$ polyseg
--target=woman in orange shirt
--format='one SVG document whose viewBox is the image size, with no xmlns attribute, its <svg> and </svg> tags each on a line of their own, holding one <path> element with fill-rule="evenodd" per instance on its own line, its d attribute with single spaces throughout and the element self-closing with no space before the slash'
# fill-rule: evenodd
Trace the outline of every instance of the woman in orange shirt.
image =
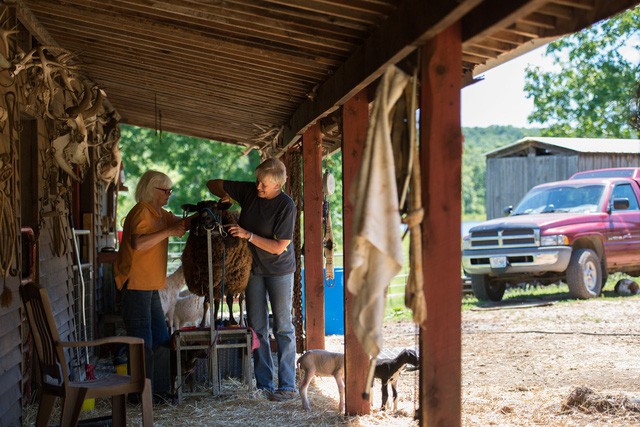
<svg viewBox="0 0 640 427">
<path fill-rule="evenodd" d="M 122 313 L 127 335 L 143 338 L 145 342 L 145 361 L 147 378 L 151 378 L 154 395 L 161 395 L 170 392 L 169 366 L 154 366 L 159 359 L 153 355 L 162 346 L 166 346 L 169 340 L 169 334 L 158 291 L 165 287 L 167 271 L 168 241 L 169 236 L 184 236 L 187 220 L 181 218 L 164 209 L 172 192 L 172 182 L 166 174 L 151 170 L 144 173 L 136 187 L 135 198 L 137 203 L 128 214 L 124 223 L 122 239 L 115 264 L 115 284 L 122 292 Z M 167 361 L 158 363 L 164 365 Z"/>
</svg>

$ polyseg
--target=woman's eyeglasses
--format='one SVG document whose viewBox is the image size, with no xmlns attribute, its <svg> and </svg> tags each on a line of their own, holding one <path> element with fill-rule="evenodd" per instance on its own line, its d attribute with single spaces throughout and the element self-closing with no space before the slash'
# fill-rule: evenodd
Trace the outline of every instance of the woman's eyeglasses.
<svg viewBox="0 0 640 427">
<path fill-rule="evenodd" d="M 157 189 L 164 192 L 167 196 L 171 195 L 172 191 L 172 189 L 171 188 L 167 189 L 162 188 L 158 187 L 154 187 Z"/>
</svg>

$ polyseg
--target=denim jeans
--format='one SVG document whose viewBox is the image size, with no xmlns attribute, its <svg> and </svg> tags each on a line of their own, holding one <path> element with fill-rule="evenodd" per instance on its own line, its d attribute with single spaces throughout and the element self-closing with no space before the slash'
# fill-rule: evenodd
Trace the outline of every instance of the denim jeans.
<svg viewBox="0 0 640 427">
<path fill-rule="evenodd" d="M 268 297 L 273 315 L 273 330 L 278 349 L 278 390 L 296 390 L 295 379 L 295 368 L 296 348 L 295 331 L 292 318 L 293 273 L 285 275 L 279 276 L 260 276 L 251 274 L 245 291 L 249 326 L 254 329 L 260 342 L 260 347 L 253 352 L 254 368 L 257 388 L 274 391 L 274 366 L 271 352 L 269 334 L 269 316 L 267 301 Z"/>
<path fill-rule="evenodd" d="M 169 391 L 170 385 L 168 356 L 168 349 L 162 348 L 167 346 L 170 338 L 158 291 L 129 290 L 124 288 L 122 299 L 122 306 L 123 320 L 125 324 L 127 335 L 144 339 L 145 344 L 145 357 L 146 377 L 151 379 L 153 392 L 158 393 Z"/>
</svg>

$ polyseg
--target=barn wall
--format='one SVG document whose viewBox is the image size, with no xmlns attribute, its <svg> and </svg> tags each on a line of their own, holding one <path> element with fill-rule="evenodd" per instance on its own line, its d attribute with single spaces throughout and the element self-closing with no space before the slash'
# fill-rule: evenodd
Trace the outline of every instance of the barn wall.
<svg viewBox="0 0 640 427">
<path fill-rule="evenodd" d="M 16 227 L 16 240 L 3 229 L 3 243 L 10 242 L 12 256 L 11 269 L 0 269 L 0 294 L 6 289 L 0 310 L 0 427 L 22 425 L 22 410 L 37 391 L 39 379 L 33 376 L 35 354 L 30 343 L 29 330 L 23 314 L 19 293 L 20 281 L 27 278 L 30 264 L 22 254 L 25 248 L 20 232 L 23 227 L 31 228 L 34 234 L 36 259 L 33 280 L 38 286 L 47 290 L 61 340 L 83 339 L 76 300 L 79 296 L 74 281 L 74 256 L 69 212 L 70 206 L 85 206 L 91 222 L 90 257 L 95 272 L 95 249 L 107 241 L 102 224 L 105 190 L 113 176 L 111 171 L 120 169 L 117 151 L 119 117 L 95 85 L 76 73 L 70 63 L 57 69 L 49 63 L 46 69 L 59 75 L 49 81 L 58 88 L 47 86 L 42 74 L 42 55 L 54 56 L 50 47 L 24 55 L 25 67 L 15 67 L 16 74 L 0 73 L 0 150 L 3 177 L 10 177 L 0 185 L 0 207 L 11 213 L 9 221 Z M 13 9 L 0 4 L 0 11 L 6 19 L 0 24 L 7 37 L 6 44 L 0 43 L 0 56 L 16 64 L 22 59 L 15 52 L 30 52 L 38 43 L 13 14 Z M 80 349 L 67 351 L 68 366 L 79 366 L 69 370 L 73 380 L 83 379 L 86 354 Z M 81 153 L 71 141 L 96 145 L 93 162 L 73 164 Z M 83 177 L 85 192 L 73 194 L 71 176 L 75 173 Z M 65 162 L 55 159 L 55 153 L 67 156 L 67 173 L 59 166 Z M 66 141 L 62 148 L 54 149 L 53 140 Z M 92 299 L 88 307 L 92 313 L 95 304 Z M 79 102 L 88 99 L 90 108 Z M 115 218 L 115 206 L 109 213 Z M 4 256 L 2 266 L 8 261 Z"/>
<path fill-rule="evenodd" d="M 578 170 L 578 156 L 538 156 L 495 158 L 487 158 L 486 165 L 486 201 L 487 219 L 495 218 L 504 216 L 503 208 L 510 205 L 515 207 L 526 193 L 532 187 L 541 183 L 565 179 Z"/>
<path fill-rule="evenodd" d="M 503 208 L 510 205 L 515 207 L 529 189 L 538 184 L 566 179 L 576 172 L 585 170 L 620 167 L 640 166 L 640 153 L 634 154 L 602 153 L 578 153 L 571 155 L 563 155 L 527 156 L 486 158 L 486 201 L 487 219 L 504 216 Z"/>
<path fill-rule="evenodd" d="M 10 276 L 4 285 L 10 289 L 12 294 L 12 301 L 10 306 L 0 308 L 0 426 L 20 425 L 22 403 L 21 402 L 22 393 L 21 388 L 22 369 L 20 315 L 20 299 L 18 294 L 19 278 Z"/>
<path fill-rule="evenodd" d="M 2 182 L 0 186 L 0 205 L 3 217 L 9 217 L 16 239 L 11 239 L 5 224 L 0 235 L 3 246 L 8 245 L 7 249 L 0 252 L 3 267 L 0 276 L 0 359 L 0 427 L 21 425 L 22 401 L 22 371 L 21 306 L 18 289 L 21 277 L 21 250 L 20 223 L 21 219 L 20 178 L 21 174 L 20 155 L 20 112 L 15 87 L 5 78 L 0 77 L 0 104 L 4 117 L 0 119 L 0 151 L 2 171 Z M 1 8 L 5 22 L 13 22 L 11 14 Z M 28 47 L 28 40 L 16 36 L 16 44 Z M 4 55 L 8 54 L 0 42 L 0 54 Z"/>
<path fill-rule="evenodd" d="M 614 153 L 598 154 L 592 154 L 581 154 L 579 158 L 578 167 L 578 171 L 607 168 L 622 167 L 636 167 L 640 166 L 640 153 L 632 154 L 618 154 Z"/>
</svg>

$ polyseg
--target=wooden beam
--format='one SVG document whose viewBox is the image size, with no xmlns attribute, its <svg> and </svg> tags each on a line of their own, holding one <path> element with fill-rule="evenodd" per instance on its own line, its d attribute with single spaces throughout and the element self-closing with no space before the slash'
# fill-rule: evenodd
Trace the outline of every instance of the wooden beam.
<svg viewBox="0 0 640 427">
<path fill-rule="evenodd" d="M 319 124 L 314 124 L 303 134 L 303 175 L 304 239 L 305 296 L 307 349 L 325 349 L 325 343 L 324 283 L 322 258 L 323 254 L 322 241 L 322 205 L 323 201 L 322 186 L 322 134 Z"/>
<path fill-rule="evenodd" d="M 318 88 L 315 98 L 303 102 L 293 115 L 285 129 L 283 145 L 278 151 L 284 151 L 298 139 L 297 135 L 302 133 L 310 123 L 333 111 L 382 75 L 388 65 L 394 64 L 403 59 L 427 40 L 460 19 L 483 0 L 442 1 L 436 0 L 408 0 L 401 3 L 394 13 L 368 38 L 364 45 L 356 50 L 335 73 Z"/>
<path fill-rule="evenodd" d="M 347 287 L 350 270 L 349 254 L 352 246 L 352 230 L 353 205 L 347 196 L 348 190 L 352 185 L 361 164 L 363 150 L 365 143 L 368 124 L 368 101 L 367 90 L 365 89 L 346 102 L 342 110 L 343 135 L 342 150 L 343 202 L 343 216 L 344 290 L 345 306 L 344 310 L 345 330 L 344 342 L 345 358 L 345 373 L 346 401 L 345 409 L 347 415 L 361 415 L 370 413 L 370 404 L 368 400 L 362 398 L 362 393 L 365 388 L 367 370 L 362 368 L 369 364 L 369 356 L 365 353 L 352 328 L 351 314 L 354 296 L 348 292 Z"/>
<path fill-rule="evenodd" d="M 424 327 L 420 332 L 421 363 L 420 380 L 420 425 L 457 427 L 461 425 L 461 308 L 460 263 L 461 255 L 460 240 L 462 135 L 460 121 L 461 59 L 461 28 L 458 22 L 445 30 L 424 46 L 421 54 L 420 156 L 425 217 L 423 225 L 423 269 L 427 317 Z"/>
<path fill-rule="evenodd" d="M 22 0 L 5 0 L 4 3 L 15 7 L 17 18 L 34 37 L 43 45 L 60 47 L 56 41 L 42 25 L 27 6 L 25 6 Z"/>
<path fill-rule="evenodd" d="M 488 0 L 468 14 L 462 20 L 462 39 L 463 43 L 474 43 L 508 25 L 534 12 L 548 2 L 548 0 L 513 0 L 506 2 L 499 0 Z"/>
</svg>

